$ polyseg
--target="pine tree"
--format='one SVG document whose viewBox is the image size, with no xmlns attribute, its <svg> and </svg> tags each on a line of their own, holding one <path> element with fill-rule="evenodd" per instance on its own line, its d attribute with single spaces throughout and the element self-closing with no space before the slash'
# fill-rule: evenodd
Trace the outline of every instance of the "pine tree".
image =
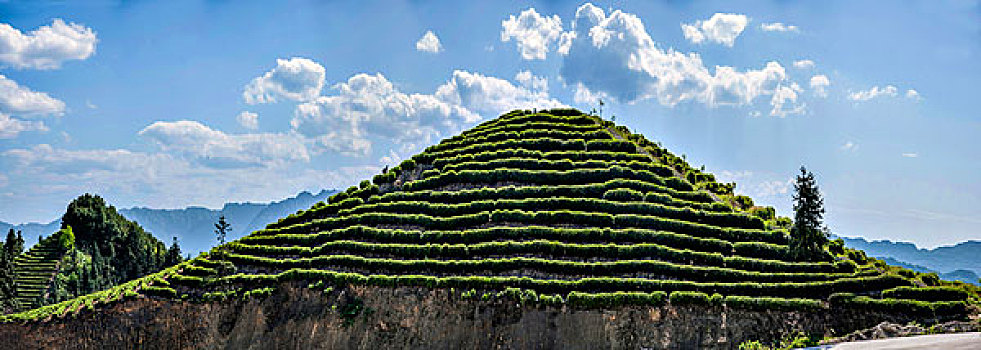
<svg viewBox="0 0 981 350">
<path fill-rule="evenodd" d="M 818 259 L 824 255 L 824 248 L 828 242 L 828 232 L 823 223 L 823 216 L 824 212 L 823 201 L 813 174 L 809 172 L 802 165 L 801 174 L 797 176 L 794 186 L 795 192 L 793 196 L 794 203 L 793 208 L 795 213 L 794 222 L 790 232 L 791 236 L 790 248 L 797 258 L 807 260 Z"/>
<path fill-rule="evenodd" d="M 228 232 L 232 232 L 231 224 L 227 222 L 225 216 L 221 215 L 218 222 L 215 224 L 215 231 L 219 245 L 225 245 L 225 238 Z"/>
<path fill-rule="evenodd" d="M 19 233 L 15 235 L 14 229 L 10 229 L 7 236 L 0 249 L 0 310 L 3 313 L 11 312 L 21 308 L 15 296 L 15 292 L 14 277 L 16 272 L 14 270 L 14 259 L 19 255 L 23 245 L 22 239 L 18 242 Z M 17 249 L 18 245 L 21 249 Z"/>
<path fill-rule="evenodd" d="M 166 255 L 164 264 L 167 266 L 172 266 L 180 263 L 184 260 L 181 254 L 181 250 L 179 246 L 177 237 L 174 235 L 172 246 L 168 250 Z"/>
</svg>

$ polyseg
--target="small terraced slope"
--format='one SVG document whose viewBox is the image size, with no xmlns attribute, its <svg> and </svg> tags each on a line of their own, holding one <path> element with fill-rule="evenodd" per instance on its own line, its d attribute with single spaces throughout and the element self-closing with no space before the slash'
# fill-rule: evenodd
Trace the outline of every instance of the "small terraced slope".
<svg viewBox="0 0 981 350">
<path fill-rule="evenodd" d="M 502 292 L 534 303 L 588 307 L 611 307 L 624 304 L 697 303 L 732 307 L 815 310 L 839 307 L 916 312 L 927 318 L 939 315 L 955 316 L 966 313 L 968 293 L 955 288 L 926 286 L 916 275 L 893 273 L 857 254 L 839 254 L 824 261 L 795 261 L 788 256 L 788 234 L 772 220 L 765 221 L 718 198 L 731 198 L 732 185 L 717 184 L 711 175 L 695 171 L 666 150 L 627 129 L 575 110 L 553 110 L 540 113 L 513 111 L 432 146 L 394 168 L 310 208 L 164 272 L 130 284 L 143 286 L 139 293 L 159 298 L 209 300 L 266 294 L 285 281 L 307 281 L 315 285 L 415 286 L 452 289 L 464 299 Z M 115 296 L 135 291 L 107 290 Z M 21 318 L 39 317 L 45 312 L 37 311 Z"/>
<path fill-rule="evenodd" d="M 29 250 L 18 256 L 14 262 L 16 297 L 21 305 L 21 309 L 25 310 L 37 308 L 39 299 L 47 289 L 52 279 L 58 271 L 60 262 L 65 252 L 54 235 L 43 239 Z"/>
</svg>

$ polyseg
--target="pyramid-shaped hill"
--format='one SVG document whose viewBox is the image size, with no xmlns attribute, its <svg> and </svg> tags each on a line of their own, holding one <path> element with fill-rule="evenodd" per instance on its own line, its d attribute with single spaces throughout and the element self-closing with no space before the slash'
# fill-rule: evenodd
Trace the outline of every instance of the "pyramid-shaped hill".
<svg viewBox="0 0 981 350">
<path fill-rule="evenodd" d="M 748 198 L 732 195 L 733 184 L 722 184 L 646 138 L 600 118 L 567 108 L 538 112 L 515 110 L 443 141 L 382 174 L 256 232 L 175 267 L 103 293 L 11 316 L 7 320 L 46 319 L 50 316 L 84 314 L 83 309 L 109 308 L 108 302 L 126 298 L 191 305 L 271 298 L 281 304 L 310 289 L 335 305 L 333 319 L 352 324 L 363 310 L 376 310 L 379 324 L 369 319 L 364 327 L 390 328 L 394 310 L 419 309 L 419 297 L 437 305 L 515 305 L 500 300 L 518 301 L 522 310 L 552 310 L 568 317 L 576 312 L 671 307 L 707 315 L 746 312 L 771 318 L 735 334 L 726 330 L 721 337 L 732 340 L 773 337 L 773 330 L 758 328 L 769 324 L 785 330 L 795 326 L 808 331 L 875 324 L 884 320 L 933 322 L 966 317 L 972 310 L 976 292 L 868 258 L 862 252 L 832 247 L 824 258 L 801 262 L 791 256 L 786 220 L 774 217 L 772 209 L 754 207 Z M 402 296 L 384 291 L 416 290 L 418 298 L 405 297 L 405 305 L 390 304 Z M 412 317 L 435 319 L 454 313 L 446 310 Z M 385 305 L 371 293 L 389 296 Z M 469 322 L 479 318 L 470 306 Z M 835 319 L 847 315 L 854 323 Z"/>
</svg>

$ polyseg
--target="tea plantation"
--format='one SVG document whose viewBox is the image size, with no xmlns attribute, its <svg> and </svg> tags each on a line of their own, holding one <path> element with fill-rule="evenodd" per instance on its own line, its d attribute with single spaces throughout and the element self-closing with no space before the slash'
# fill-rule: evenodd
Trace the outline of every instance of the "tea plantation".
<svg viewBox="0 0 981 350">
<path fill-rule="evenodd" d="M 246 236 L 167 270 L 94 295 L 5 317 L 7 321 L 41 319 L 133 296 L 203 302 L 268 295 L 285 281 L 303 281 L 312 287 L 362 285 L 388 287 L 411 286 L 452 290 L 462 299 L 515 298 L 524 304 L 578 308 L 609 308 L 624 305 L 696 304 L 749 309 L 809 310 L 842 308 L 910 313 L 929 319 L 965 317 L 977 301 L 976 291 L 866 258 L 863 252 L 832 246 L 823 257 L 802 261 L 790 254 L 787 219 L 774 216 L 772 208 L 755 207 L 749 198 L 733 195 L 734 184 L 723 184 L 643 136 L 592 115 L 567 108 L 538 112 L 517 110 L 493 119 L 433 146 L 368 181 Z M 44 258 L 53 253 L 40 243 L 23 262 L 37 265 L 37 273 L 23 276 L 24 281 L 49 277 L 54 266 Z"/>
</svg>

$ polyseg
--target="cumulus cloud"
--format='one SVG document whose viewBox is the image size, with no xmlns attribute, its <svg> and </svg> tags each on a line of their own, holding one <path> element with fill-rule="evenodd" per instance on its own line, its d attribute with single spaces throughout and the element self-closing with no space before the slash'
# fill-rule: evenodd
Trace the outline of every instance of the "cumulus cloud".
<svg viewBox="0 0 981 350">
<path fill-rule="evenodd" d="M 816 96 L 821 97 L 827 97 L 827 87 L 830 85 L 830 81 L 827 76 L 823 75 L 815 75 L 810 78 L 810 86 Z"/>
<path fill-rule="evenodd" d="M 536 91 L 540 91 L 544 92 L 548 90 L 548 79 L 544 77 L 534 76 L 530 71 L 526 70 L 520 72 L 516 74 L 515 79 L 522 86 L 528 89 Z"/>
<path fill-rule="evenodd" d="M 804 105 L 797 105 L 798 92 L 799 94 L 802 90 L 797 83 L 793 83 L 789 86 L 779 86 L 772 95 L 771 102 L 772 108 L 770 114 L 772 116 L 785 117 L 792 114 L 800 114 L 804 112 Z"/>
<path fill-rule="evenodd" d="M 289 59 L 277 59 L 277 66 L 259 77 L 254 78 L 245 88 L 242 96 L 248 104 L 277 102 L 278 98 L 283 98 L 296 101 L 308 101 L 318 97 L 324 85 L 325 75 L 325 70 L 323 66 L 307 58 L 294 57 Z"/>
<path fill-rule="evenodd" d="M 463 125 L 480 120 L 479 116 L 457 104 L 446 102 L 432 95 L 403 93 L 382 75 L 357 74 L 331 88 L 337 93 L 324 96 L 297 106 L 291 125 L 295 132 L 312 139 L 322 149 L 349 155 L 366 155 L 371 151 L 372 139 L 381 138 L 402 144 L 415 142 L 428 143 L 445 133 L 459 131 Z"/>
<path fill-rule="evenodd" d="M 562 22 L 559 16 L 547 17 L 540 15 L 533 7 L 521 12 L 517 17 L 510 15 L 508 19 L 502 21 L 501 42 L 508 42 L 514 38 L 522 58 L 526 60 L 545 60 L 550 46 L 558 40 L 563 31 Z"/>
<path fill-rule="evenodd" d="M 48 131 L 48 129 L 42 122 L 36 121 L 27 121 L 14 118 L 0 112 L 0 139 L 9 139 L 17 137 L 19 133 L 29 131 Z"/>
<path fill-rule="evenodd" d="M 921 97 L 917 90 L 913 89 L 908 89 L 905 94 L 906 98 L 918 101 L 922 98 Z"/>
<path fill-rule="evenodd" d="M 789 25 L 779 22 L 775 22 L 771 23 L 762 23 L 760 27 L 762 31 L 771 32 L 799 32 L 799 28 L 793 25 Z"/>
<path fill-rule="evenodd" d="M 894 97 L 898 95 L 898 90 L 895 86 L 891 85 L 886 85 L 883 89 L 878 86 L 874 86 L 867 90 L 863 90 L 851 93 L 847 96 L 850 100 L 859 102 L 866 101 L 882 96 L 890 97 Z"/>
<path fill-rule="evenodd" d="M 245 128 L 254 130 L 258 129 L 258 114 L 251 112 L 247 111 L 243 111 L 236 117 L 236 121 L 243 127 Z"/>
<path fill-rule="evenodd" d="M 310 161 L 310 156 L 301 138 L 290 134 L 249 134 L 231 135 L 210 128 L 196 121 L 182 120 L 173 122 L 158 121 L 141 130 L 138 134 L 153 141 L 165 151 L 172 151 L 188 156 L 207 166 L 221 168 L 266 166 L 297 161 Z"/>
<path fill-rule="evenodd" d="M 516 74 L 519 86 L 499 78 L 458 70 L 432 94 L 406 93 L 399 90 L 382 74 L 357 74 L 331 88 L 334 92 L 297 106 L 291 124 L 293 131 L 313 141 L 317 149 L 352 156 L 367 156 L 376 140 L 390 141 L 402 150 L 413 150 L 472 125 L 485 116 L 494 116 L 515 108 L 551 108 L 565 105 L 547 96 L 547 79 L 536 76 L 527 71 Z"/>
<path fill-rule="evenodd" d="M 428 31 L 416 42 L 415 46 L 417 51 L 432 53 L 438 53 L 444 50 L 439 39 L 432 31 Z"/>
<path fill-rule="evenodd" d="M 736 38 L 744 31 L 749 21 L 746 15 L 727 13 L 716 13 L 707 20 L 701 20 L 697 21 L 693 24 L 681 24 L 682 31 L 686 39 L 696 44 L 704 42 L 712 42 L 732 47 Z"/>
<path fill-rule="evenodd" d="M 807 69 L 814 68 L 816 63 L 812 60 L 803 59 L 805 60 L 798 60 L 793 62 L 793 66 L 796 68 L 801 69 Z"/>
<path fill-rule="evenodd" d="M 565 105 L 558 101 L 549 97 L 547 90 L 547 82 L 544 78 L 533 76 L 530 72 L 525 74 L 519 73 L 518 78 L 524 86 L 516 86 L 503 79 L 464 71 L 456 70 L 449 81 L 438 88 L 435 96 L 443 101 L 466 108 L 484 116 L 494 116 L 513 109 L 524 108 L 545 108 L 564 107 Z"/>
<path fill-rule="evenodd" d="M 689 101 L 701 102 L 710 106 L 731 105 L 746 105 L 754 102 L 760 95 L 771 95 L 787 78 L 785 69 L 778 62 L 768 62 L 763 69 L 739 71 L 732 67 L 716 66 L 714 73 L 710 72 L 697 53 L 684 54 L 670 49 L 666 50 L 658 48 L 637 16 L 617 10 L 607 16 L 603 10 L 589 3 L 578 8 L 573 25 L 573 35 L 559 75 L 565 83 L 577 87 L 577 96 L 594 96 L 604 94 L 619 101 L 632 102 L 647 99 L 656 99 L 663 105 L 670 106 Z"/>
<path fill-rule="evenodd" d="M 33 91 L 16 83 L 0 73 L 0 113 L 4 113 L 12 115 L 28 117 L 47 116 L 53 115 L 58 116 L 62 115 L 65 110 L 65 105 L 63 101 L 50 97 L 47 93 Z"/>
<path fill-rule="evenodd" d="M 6 23 L 0 23 L 0 63 L 21 69 L 27 68 L 40 69 L 58 69 L 65 60 L 83 60 L 94 54 L 97 41 L 96 33 L 92 29 L 76 23 L 66 23 L 60 19 L 54 19 L 52 24 L 48 26 L 42 26 L 37 29 L 26 34 Z"/>
</svg>

